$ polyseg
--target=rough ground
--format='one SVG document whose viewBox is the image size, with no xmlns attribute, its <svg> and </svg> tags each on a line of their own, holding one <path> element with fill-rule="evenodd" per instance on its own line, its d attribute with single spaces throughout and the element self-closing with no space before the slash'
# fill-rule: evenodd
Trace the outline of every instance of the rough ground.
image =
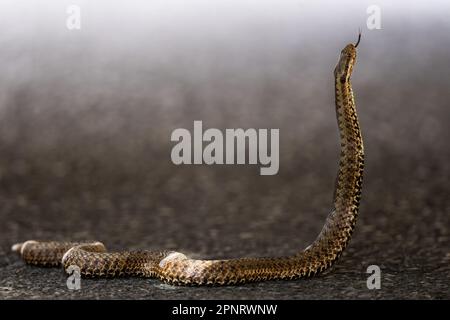
<svg viewBox="0 0 450 320">
<path fill-rule="evenodd" d="M 315 239 L 330 209 L 338 155 L 338 140 L 333 108 L 332 70 L 340 49 L 354 37 L 354 24 L 304 29 L 306 23 L 301 17 L 287 18 L 283 24 L 259 23 L 258 28 L 226 25 L 236 37 L 229 37 L 213 28 L 203 37 L 186 26 L 179 36 L 172 28 L 149 42 L 154 30 L 141 21 L 138 29 L 116 29 L 114 37 L 98 37 L 108 31 L 92 25 L 80 33 L 66 33 L 33 19 L 36 28 L 27 28 L 27 20 L 18 32 L 1 18 L 1 34 L 0 75 L 0 299 L 98 298 L 151 299 L 450 299 L 450 230 L 448 116 L 450 75 L 448 71 L 448 22 L 441 18 L 421 16 L 420 27 L 414 15 L 399 22 L 387 14 L 383 31 L 365 32 L 353 80 L 365 141 L 367 163 L 360 217 L 351 245 L 333 269 L 317 278 L 287 282 L 271 282 L 219 288 L 170 287 L 155 280 L 129 278 L 105 280 L 83 280 L 80 292 L 68 291 L 62 270 L 26 267 L 9 249 L 13 243 L 30 239 L 98 239 L 112 249 L 177 249 L 194 257 L 217 258 L 292 254 Z M 257 166 L 174 166 L 170 160 L 170 134 L 174 128 L 192 128 L 193 120 L 203 120 L 205 128 L 280 128 L 280 174 L 262 177 Z M 381 290 L 366 289 L 366 268 L 374 263 L 382 269 Z"/>
</svg>

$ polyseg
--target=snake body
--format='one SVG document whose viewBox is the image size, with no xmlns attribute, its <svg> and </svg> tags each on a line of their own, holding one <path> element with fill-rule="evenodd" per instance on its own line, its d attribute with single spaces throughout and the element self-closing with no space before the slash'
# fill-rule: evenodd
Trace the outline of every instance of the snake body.
<svg viewBox="0 0 450 320">
<path fill-rule="evenodd" d="M 342 51 L 334 72 L 335 84 L 335 101 L 337 120 L 340 136 L 340 159 L 334 194 L 334 208 L 327 218 L 322 230 L 314 242 L 304 250 L 292 256 L 261 258 L 245 258 L 222 260 L 199 260 L 191 259 L 179 252 L 167 251 L 130 251 L 109 253 L 103 244 L 95 241 L 77 242 L 36 241 L 32 240 L 12 246 L 13 251 L 19 252 L 26 263 L 34 265 L 49 266 L 63 266 L 65 270 L 72 265 L 78 266 L 82 276 L 91 277 L 141 276 L 158 278 L 167 283 L 181 285 L 226 285 L 276 279 L 293 279 L 312 276 L 321 272 L 331 266 L 339 257 L 349 242 L 356 222 L 361 195 L 364 161 L 363 143 L 356 111 L 350 78 L 356 59 L 356 48 L 360 39 L 356 44 L 348 44 Z"/>
</svg>

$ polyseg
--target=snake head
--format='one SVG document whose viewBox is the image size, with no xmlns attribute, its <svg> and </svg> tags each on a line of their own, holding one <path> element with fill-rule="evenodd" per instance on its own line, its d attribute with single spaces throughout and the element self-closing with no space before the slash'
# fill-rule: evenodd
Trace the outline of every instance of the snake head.
<svg viewBox="0 0 450 320">
<path fill-rule="evenodd" d="M 337 78 L 344 79 L 348 79 L 351 75 L 353 65 L 356 59 L 356 46 L 353 44 L 348 44 L 341 52 L 341 54 L 338 62 L 335 68 L 334 73 L 335 77 Z"/>
<path fill-rule="evenodd" d="M 348 44 L 341 52 L 341 56 L 345 56 L 348 59 L 356 59 L 356 55 L 357 53 L 356 46 L 353 44 Z"/>
<path fill-rule="evenodd" d="M 352 71 L 353 66 L 356 60 L 357 53 L 357 49 L 356 49 L 360 42 L 361 38 L 361 31 L 358 36 L 358 41 L 354 44 L 348 44 L 341 52 L 340 57 L 338 63 L 335 68 L 334 73 L 335 77 L 344 80 L 350 78 Z"/>
</svg>

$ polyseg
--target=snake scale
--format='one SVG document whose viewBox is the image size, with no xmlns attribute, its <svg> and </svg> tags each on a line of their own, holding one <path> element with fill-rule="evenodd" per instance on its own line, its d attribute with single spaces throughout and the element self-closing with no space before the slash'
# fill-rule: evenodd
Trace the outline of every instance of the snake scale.
<svg viewBox="0 0 450 320">
<path fill-rule="evenodd" d="M 340 256 L 350 239 L 356 222 L 361 195 L 364 161 L 363 143 L 356 111 L 350 78 L 356 59 L 356 49 L 361 37 L 360 33 L 356 44 L 348 44 L 342 51 L 334 72 L 335 84 L 335 105 L 340 137 L 340 159 L 334 194 L 334 206 L 316 240 L 304 250 L 291 256 L 260 258 L 245 258 L 222 260 L 193 260 L 179 252 L 167 251 L 129 251 L 109 253 L 103 244 L 95 241 L 77 242 L 36 241 L 32 240 L 13 245 L 12 250 L 19 253 L 27 264 L 46 266 L 63 266 L 65 270 L 72 265 L 78 266 L 83 277 L 141 276 L 158 278 L 167 283 L 179 285 L 227 285 L 275 279 L 293 279 L 312 276 L 323 271 L 332 265 Z"/>
</svg>

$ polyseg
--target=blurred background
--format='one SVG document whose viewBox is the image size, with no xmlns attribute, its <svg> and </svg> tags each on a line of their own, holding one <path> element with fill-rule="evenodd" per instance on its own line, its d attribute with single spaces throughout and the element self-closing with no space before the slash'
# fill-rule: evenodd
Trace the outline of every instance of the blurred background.
<svg viewBox="0 0 450 320">
<path fill-rule="evenodd" d="M 0 298 L 316 298 L 449 298 L 450 268 L 449 166 L 450 4 L 445 1 L 302 1 L 288 0 L 178 1 L 10 1 L 0 0 Z M 13 243 L 30 239 L 79 240 L 96 238 L 112 249 L 177 249 L 194 257 L 221 258 L 294 254 L 316 238 L 331 208 L 339 150 L 337 125 L 335 120 L 333 70 L 343 46 L 357 40 L 358 28 L 363 30 L 352 81 L 365 143 L 366 169 L 360 217 L 350 246 L 331 272 L 310 280 L 273 282 L 226 288 L 172 288 L 159 285 L 159 281 L 138 279 L 84 280 L 80 292 L 67 291 L 62 271 L 26 267 L 9 249 Z M 172 130 L 180 127 L 192 130 L 193 120 L 202 120 L 204 128 L 280 128 L 280 171 L 276 176 L 259 176 L 259 165 L 187 165 L 175 166 L 170 160 Z M 366 268 L 375 263 L 382 269 L 382 290 L 366 289 Z M 75 4 L 81 8 L 81 30 L 67 30 L 67 6 Z M 377 4 L 381 11 L 381 29 L 369 30 L 366 25 L 368 6 Z"/>
</svg>

